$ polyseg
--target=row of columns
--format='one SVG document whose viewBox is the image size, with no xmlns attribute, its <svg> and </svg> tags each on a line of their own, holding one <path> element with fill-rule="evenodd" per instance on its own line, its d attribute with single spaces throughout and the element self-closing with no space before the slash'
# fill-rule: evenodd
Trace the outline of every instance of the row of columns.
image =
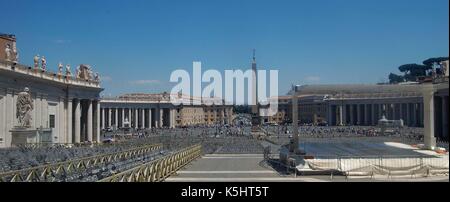
<svg viewBox="0 0 450 202">
<path fill-rule="evenodd" d="M 404 121 L 404 125 L 414 127 L 418 127 L 423 126 L 423 108 L 424 110 L 423 103 L 418 102 L 416 103 L 400 103 L 378 104 L 374 103 L 368 104 L 344 104 L 330 105 L 328 113 L 328 122 L 332 125 L 376 125 L 378 121 L 383 116 L 390 120 L 398 120 L 402 119 Z"/>
<path fill-rule="evenodd" d="M 152 128 L 152 127 L 159 128 L 166 126 L 173 128 L 175 127 L 176 115 L 175 109 L 169 108 L 101 108 L 102 113 L 101 122 L 101 128 L 103 129 L 115 126 L 119 128 L 129 127 L 137 129 Z M 125 125 L 127 119 L 129 126 Z"/>
<path fill-rule="evenodd" d="M 426 123 L 424 128 L 426 137 L 429 133 L 429 138 L 424 139 L 432 142 L 435 140 L 431 137 L 436 137 L 442 140 L 448 141 L 449 137 L 448 130 L 448 95 L 440 96 L 433 95 L 424 96 L 424 103 L 426 107 L 425 110 L 427 115 L 425 118 Z"/>
<path fill-rule="evenodd" d="M 423 87 L 423 98 L 422 102 L 410 103 L 372 104 L 340 104 L 334 105 L 330 104 L 328 110 L 328 120 L 331 125 L 344 125 L 348 123 L 355 124 L 376 125 L 376 120 L 384 116 L 389 119 L 399 119 L 406 120 L 405 124 L 409 126 L 419 126 L 423 125 L 424 129 L 424 141 L 425 149 L 434 150 L 436 145 L 436 137 L 439 137 L 448 142 L 448 84 L 444 84 L 435 88 L 433 85 Z M 294 132 L 290 149 L 292 153 L 298 148 L 297 113 L 297 99 L 294 93 L 292 104 L 292 112 Z M 446 91 L 435 95 L 437 89 Z M 364 116 L 360 113 L 364 112 Z"/>
<path fill-rule="evenodd" d="M 100 142 L 100 103 L 98 100 L 80 99 L 69 99 L 67 105 L 67 142 L 69 143 L 92 142 Z"/>
<path fill-rule="evenodd" d="M 232 117 L 231 114 L 232 114 L 229 109 L 225 108 L 206 108 L 205 113 L 205 123 L 208 124 L 229 124 Z"/>
</svg>

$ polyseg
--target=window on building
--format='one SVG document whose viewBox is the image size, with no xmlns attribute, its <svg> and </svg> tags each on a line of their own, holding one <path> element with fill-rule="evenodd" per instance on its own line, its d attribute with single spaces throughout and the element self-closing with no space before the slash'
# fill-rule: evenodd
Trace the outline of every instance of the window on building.
<svg viewBox="0 0 450 202">
<path fill-rule="evenodd" d="M 55 128 L 55 115 L 49 115 L 49 128 Z"/>
</svg>

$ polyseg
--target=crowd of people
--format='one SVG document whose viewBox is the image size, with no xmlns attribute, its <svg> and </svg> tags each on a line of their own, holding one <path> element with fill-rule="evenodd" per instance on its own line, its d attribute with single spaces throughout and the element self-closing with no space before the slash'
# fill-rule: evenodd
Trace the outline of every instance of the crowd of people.
<svg viewBox="0 0 450 202">
<path fill-rule="evenodd" d="M 368 137 L 391 136 L 400 136 L 412 138 L 417 139 L 423 138 L 423 128 L 413 128 L 409 127 L 397 128 L 387 128 L 383 131 L 380 127 L 364 126 L 330 126 L 332 127 L 324 126 L 300 126 L 298 128 L 299 136 L 316 137 L 321 138 L 344 137 Z M 292 135 L 292 126 L 282 126 L 280 131 L 279 127 L 269 126 L 264 129 L 271 134 L 286 135 Z"/>
</svg>

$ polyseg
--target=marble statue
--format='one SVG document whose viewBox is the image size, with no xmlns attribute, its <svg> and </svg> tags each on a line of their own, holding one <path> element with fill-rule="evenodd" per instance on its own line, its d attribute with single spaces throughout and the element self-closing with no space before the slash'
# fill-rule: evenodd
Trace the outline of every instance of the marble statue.
<svg viewBox="0 0 450 202">
<path fill-rule="evenodd" d="M 92 80 L 94 77 L 93 73 L 90 66 L 88 65 L 82 65 L 84 64 L 77 66 L 77 78 L 83 79 L 86 80 Z"/>
<path fill-rule="evenodd" d="M 11 59 L 11 49 L 9 44 L 6 44 L 5 52 L 6 56 L 6 61 L 10 61 Z"/>
<path fill-rule="evenodd" d="M 42 71 L 46 71 L 46 60 L 44 56 L 42 56 L 41 59 L 41 69 Z"/>
<path fill-rule="evenodd" d="M 88 70 L 88 79 L 91 80 L 95 79 L 95 75 L 91 68 L 88 68 L 87 72 Z"/>
<path fill-rule="evenodd" d="M 58 74 L 61 75 L 62 75 L 63 71 L 63 64 L 60 62 L 59 61 L 58 68 Z"/>
<path fill-rule="evenodd" d="M 34 68 L 37 69 L 39 68 L 39 55 L 35 55 L 37 56 L 34 56 Z"/>
<path fill-rule="evenodd" d="M 100 77 L 98 71 L 97 73 L 96 71 L 94 80 L 96 81 L 100 81 Z"/>
<path fill-rule="evenodd" d="M 14 55 L 15 56 L 13 60 L 14 62 L 18 62 L 19 58 L 19 53 L 17 51 L 16 43 L 13 43 L 13 46 L 12 51 Z"/>
<path fill-rule="evenodd" d="M 31 95 L 28 88 L 26 86 L 24 90 L 24 91 L 19 93 L 17 97 L 17 101 L 16 105 L 17 111 L 17 116 L 18 122 L 20 127 L 28 128 L 31 127 L 32 117 L 31 118 L 31 113 L 33 109 L 33 101 L 31 97 Z"/>
<path fill-rule="evenodd" d="M 72 76 L 71 75 L 70 65 L 68 63 L 66 66 L 66 76 L 68 77 Z"/>
<path fill-rule="evenodd" d="M 75 76 L 77 79 L 80 78 L 80 74 L 81 70 L 80 72 L 80 67 L 79 65 L 76 69 Z"/>
</svg>

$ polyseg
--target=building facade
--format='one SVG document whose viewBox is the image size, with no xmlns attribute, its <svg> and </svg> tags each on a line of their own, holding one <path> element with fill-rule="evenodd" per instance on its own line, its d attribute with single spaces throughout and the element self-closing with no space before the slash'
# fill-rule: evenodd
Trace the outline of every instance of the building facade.
<svg viewBox="0 0 450 202">
<path fill-rule="evenodd" d="M 100 98 L 99 93 L 103 90 L 98 81 L 79 79 L 70 76 L 60 75 L 51 72 L 38 70 L 31 67 L 0 59 L 0 147 L 10 147 L 13 138 L 10 130 L 14 127 L 18 125 L 16 105 L 18 93 L 22 92 L 25 88 L 29 88 L 33 102 L 34 109 L 31 112 L 32 123 L 30 128 L 37 129 L 48 129 L 51 133 L 51 138 L 46 142 L 57 143 L 65 143 L 96 142 L 100 142 L 100 127 L 99 123 L 100 113 Z"/>
<path fill-rule="evenodd" d="M 130 127 L 136 129 L 163 128 L 161 127 L 169 128 L 189 126 L 202 125 L 227 124 L 232 122 L 233 114 L 232 105 L 206 105 L 202 104 L 196 105 L 174 105 L 170 100 L 170 95 L 166 93 L 156 94 L 148 94 L 142 93 L 140 94 L 127 94 L 114 98 L 102 98 L 101 103 L 101 128 L 108 128 L 112 127 L 123 128 L 127 120 L 130 122 Z M 188 99 L 193 99 L 189 97 Z"/>
<path fill-rule="evenodd" d="M 325 123 L 329 125 L 376 125 L 379 119 L 384 115 L 387 119 L 394 120 L 402 119 L 405 125 L 413 127 L 418 127 L 423 126 L 423 102 L 421 89 L 414 85 L 364 85 L 352 84 L 350 85 L 311 85 L 299 86 L 297 90 L 298 94 L 298 117 L 299 123 L 308 124 L 316 124 Z M 280 108 L 287 109 L 286 120 L 292 120 L 291 101 L 284 101 L 279 104 Z M 287 96 L 282 99 L 289 100 L 291 96 Z"/>
<path fill-rule="evenodd" d="M 356 84 L 346 85 L 313 85 L 297 86 L 296 91 L 297 95 L 298 121 L 301 124 L 312 124 L 316 125 L 325 124 L 333 126 L 353 125 L 364 126 L 375 126 L 383 116 L 390 120 L 402 120 L 405 126 L 414 127 L 425 127 L 425 123 L 430 106 L 425 107 L 425 105 L 430 105 L 427 99 L 432 99 L 432 116 L 427 118 L 432 120 L 428 125 L 432 124 L 434 136 L 448 141 L 448 77 L 440 79 L 434 83 L 420 84 L 386 85 L 360 85 Z M 280 114 L 286 114 L 281 120 L 279 115 L 268 120 L 279 123 L 292 122 L 292 96 L 281 96 L 278 105 Z M 426 88 L 430 88 L 431 95 L 423 90 Z"/>
</svg>

